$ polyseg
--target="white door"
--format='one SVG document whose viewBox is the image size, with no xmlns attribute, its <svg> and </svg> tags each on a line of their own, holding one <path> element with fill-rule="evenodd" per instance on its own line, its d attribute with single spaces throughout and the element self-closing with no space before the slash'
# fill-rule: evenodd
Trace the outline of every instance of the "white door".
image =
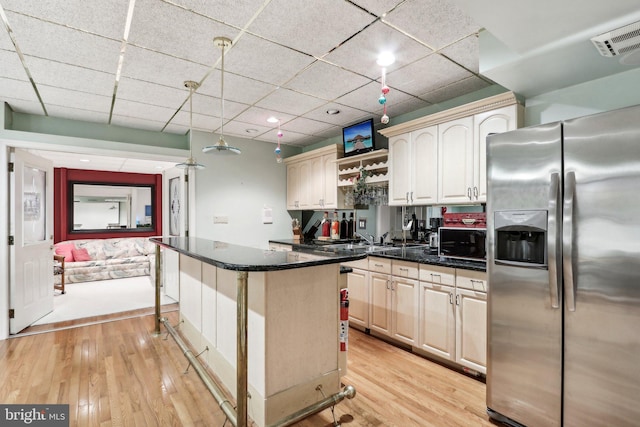
<svg viewBox="0 0 640 427">
<path fill-rule="evenodd" d="M 163 234 L 171 236 L 185 236 L 188 228 L 187 189 L 187 183 L 185 179 L 185 170 L 174 168 L 165 172 L 165 186 L 168 190 L 166 195 L 165 216 L 166 220 Z M 165 294 L 175 300 L 179 302 L 179 257 L 177 252 L 170 250 L 162 250 L 162 283 Z"/>
<path fill-rule="evenodd" d="M 10 157 L 14 166 L 10 176 L 10 196 L 9 235 L 13 237 L 13 243 L 9 248 L 9 284 L 10 316 L 10 333 L 14 335 L 52 311 L 54 306 L 53 299 L 53 165 L 51 161 L 32 155 L 22 150 L 14 149 Z"/>
<path fill-rule="evenodd" d="M 473 117 L 466 117 L 438 125 L 438 164 L 439 184 L 438 199 L 440 204 L 453 203 L 465 203 L 472 202 L 473 170 Z"/>
</svg>

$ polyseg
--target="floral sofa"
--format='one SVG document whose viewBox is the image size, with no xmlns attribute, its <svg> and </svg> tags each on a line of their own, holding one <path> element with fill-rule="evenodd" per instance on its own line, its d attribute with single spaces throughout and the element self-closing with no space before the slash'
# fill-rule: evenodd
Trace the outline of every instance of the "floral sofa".
<svg viewBox="0 0 640 427">
<path fill-rule="evenodd" d="M 150 275 L 150 273 L 155 273 L 155 244 L 151 243 L 148 238 L 120 238 L 76 240 L 58 242 L 54 245 L 56 254 L 65 255 L 65 263 L 64 274 L 66 283 L 72 283 Z"/>
</svg>

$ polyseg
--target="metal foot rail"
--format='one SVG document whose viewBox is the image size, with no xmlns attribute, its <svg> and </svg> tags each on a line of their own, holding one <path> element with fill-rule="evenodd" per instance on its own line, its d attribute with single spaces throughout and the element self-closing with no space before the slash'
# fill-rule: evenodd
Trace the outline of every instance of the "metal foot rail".
<svg viewBox="0 0 640 427">
<path fill-rule="evenodd" d="M 341 391 L 294 413 L 280 420 L 268 427 L 286 427 L 298 422 L 311 415 L 333 406 L 341 402 L 345 398 L 352 399 L 356 394 L 356 390 L 353 386 L 348 385 Z"/>
<path fill-rule="evenodd" d="M 176 330 L 172 327 L 167 318 L 161 318 L 160 320 L 168 332 L 174 339 L 185 356 L 198 375 L 221 408 L 227 418 L 233 426 L 237 426 L 237 414 L 235 409 L 231 403 L 226 397 L 224 393 L 209 375 L 200 362 L 193 354 L 178 334 Z"/>
</svg>

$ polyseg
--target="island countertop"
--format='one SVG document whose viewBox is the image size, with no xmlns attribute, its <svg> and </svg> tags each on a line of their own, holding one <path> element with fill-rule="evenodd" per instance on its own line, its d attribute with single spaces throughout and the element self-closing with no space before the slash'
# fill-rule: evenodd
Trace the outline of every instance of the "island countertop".
<svg viewBox="0 0 640 427">
<path fill-rule="evenodd" d="M 365 258 L 367 254 L 360 254 L 344 251 L 327 252 L 310 248 L 298 248 L 294 251 L 284 252 L 268 250 L 237 245 L 219 241 L 193 237 L 153 237 L 149 241 L 223 269 L 238 271 L 274 271 L 337 263 L 347 262 Z"/>
</svg>

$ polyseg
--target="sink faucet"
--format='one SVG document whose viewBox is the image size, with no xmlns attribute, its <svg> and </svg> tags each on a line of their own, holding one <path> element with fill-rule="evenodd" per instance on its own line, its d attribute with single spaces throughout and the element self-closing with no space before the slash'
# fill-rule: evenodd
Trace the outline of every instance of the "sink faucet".
<svg viewBox="0 0 640 427">
<path fill-rule="evenodd" d="M 370 245 L 374 245 L 375 241 L 375 237 L 374 236 L 369 234 L 369 238 L 357 232 L 354 234 L 362 238 Z"/>
</svg>

